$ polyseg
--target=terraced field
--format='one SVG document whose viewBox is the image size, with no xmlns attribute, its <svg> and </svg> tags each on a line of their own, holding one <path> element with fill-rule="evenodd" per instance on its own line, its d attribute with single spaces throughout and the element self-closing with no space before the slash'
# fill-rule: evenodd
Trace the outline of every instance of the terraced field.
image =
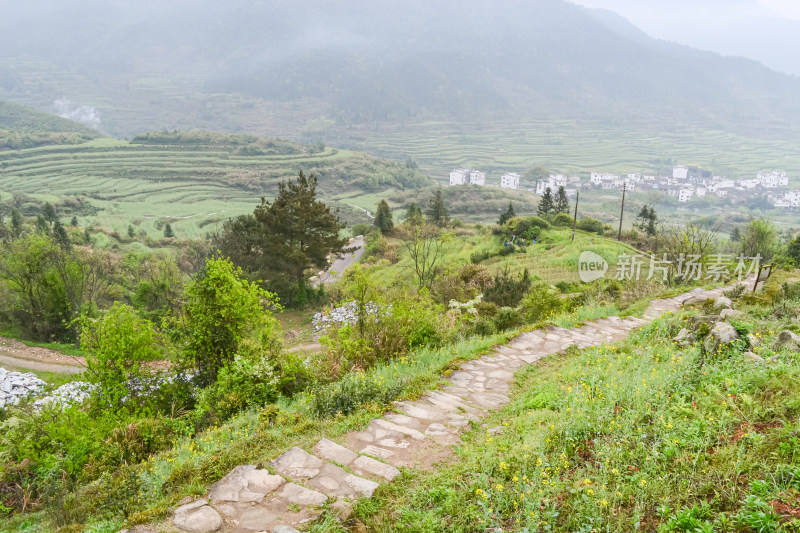
<svg viewBox="0 0 800 533">
<path fill-rule="evenodd" d="M 444 181 L 453 167 L 474 166 L 487 172 L 487 183 L 499 183 L 499 176 L 508 171 L 520 172 L 534 164 L 544 165 L 556 171 L 587 174 L 593 170 L 621 172 L 656 171 L 676 163 L 696 165 L 730 177 L 748 177 L 763 169 L 783 169 L 795 178 L 800 177 L 800 153 L 797 149 L 797 132 L 782 132 L 777 139 L 748 138 L 721 131 L 690 126 L 661 130 L 656 127 L 628 127 L 623 124 L 609 124 L 606 128 L 570 121 L 544 121 L 524 124 L 428 123 L 386 126 L 360 131 L 349 129 L 341 135 L 331 132 L 328 139 L 331 143 L 394 159 L 415 158 L 420 167 L 435 179 Z"/>
<path fill-rule="evenodd" d="M 364 180 L 374 180 L 380 190 L 391 189 L 391 183 L 405 167 L 352 151 L 328 148 L 316 153 L 302 150 L 300 144 L 296 154 L 264 155 L 244 155 L 234 146 L 218 146 L 134 144 L 120 140 L 98 139 L 81 145 L 40 147 L 32 149 L 0 152 L 0 191 L 6 196 L 22 193 L 38 199 L 59 203 L 64 197 L 84 197 L 101 210 L 96 217 L 83 217 L 82 224 L 97 223 L 114 231 L 125 232 L 130 223 L 154 236 L 161 234 L 163 223 L 170 222 L 178 236 L 189 237 L 205 233 L 210 223 L 252 210 L 262 196 L 272 196 L 279 181 L 296 175 L 300 169 L 318 174 L 320 196 L 330 198 L 345 191 L 358 191 Z"/>
</svg>

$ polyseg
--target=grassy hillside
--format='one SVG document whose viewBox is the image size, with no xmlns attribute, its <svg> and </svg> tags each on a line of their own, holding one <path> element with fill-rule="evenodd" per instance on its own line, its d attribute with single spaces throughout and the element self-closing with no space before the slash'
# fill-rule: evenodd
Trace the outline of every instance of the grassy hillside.
<svg viewBox="0 0 800 533">
<path fill-rule="evenodd" d="M 703 351 L 701 333 L 686 347 L 670 340 L 683 327 L 708 331 L 713 322 L 709 308 L 665 316 L 619 344 L 550 356 L 518 374 L 510 403 L 464 436 L 464 444 L 438 471 L 415 472 L 359 506 L 356 516 L 371 530 L 381 531 L 402 522 L 404 531 L 569 531 L 748 532 L 784 532 L 797 531 L 800 482 L 797 414 L 800 362 L 797 352 L 775 342 L 781 329 L 797 330 L 794 320 L 799 306 L 797 278 L 782 290 L 786 276 L 776 276 L 761 295 L 745 295 L 734 304 L 744 315 L 729 321 L 743 338 L 710 354 Z M 756 363 L 744 353 L 753 350 L 759 357 L 775 359 Z"/>
<path fill-rule="evenodd" d="M 503 238 L 492 234 L 488 228 L 457 230 L 445 247 L 440 264 L 444 268 L 456 268 L 471 262 L 473 255 L 488 254 L 492 256 L 478 263 L 487 267 L 491 274 L 497 274 L 507 268 L 512 275 L 521 275 L 526 268 L 530 274 L 550 283 L 579 281 L 578 272 L 578 258 L 583 251 L 592 251 L 602 256 L 610 265 L 607 277 L 613 277 L 618 255 L 636 253 L 630 246 L 607 237 L 580 231 L 576 232 L 575 242 L 571 241 L 571 230 L 559 228 L 546 229 L 536 244 L 529 244 L 523 253 L 515 253 L 505 256 L 495 255 L 504 248 Z M 383 266 L 376 274 L 386 285 L 409 284 L 413 283 L 413 263 L 400 238 L 390 238 L 376 248 L 374 259 L 388 259 L 390 264 Z"/>
<path fill-rule="evenodd" d="M 19 149 L 30 148 L 43 145 L 64 144 L 78 144 L 99 137 L 99 133 L 76 122 L 65 119 L 24 106 L 0 100 L 0 151 L 12 149 Z"/>
<path fill-rule="evenodd" d="M 170 222 L 180 237 L 204 234 L 217 221 L 252 210 L 262 196 L 272 197 L 279 181 L 295 176 L 301 170 L 315 173 L 319 179 L 319 195 L 327 200 L 340 193 L 357 191 L 363 194 L 391 189 L 429 185 L 430 181 L 424 174 L 407 166 L 358 153 L 321 146 L 309 146 L 248 136 L 233 136 L 195 132 L 138 135 L 132 142 L 100 139 L 77 145 L 48 146 L 0 153 L 0 189 L 6 194 L 29 195 L 41 201 L 62 203 L 67 199 L 84 198 L 98 210 L 96 216 L 83 216 L 81 223 L 97 223 L 121 233 L 131 224 L 152 234 L 159 233 L 166 222 Z M 361 209 L 352 207 L 344 200 L 338 203 L 352 223 L 368 221 Z"/>
</svg>

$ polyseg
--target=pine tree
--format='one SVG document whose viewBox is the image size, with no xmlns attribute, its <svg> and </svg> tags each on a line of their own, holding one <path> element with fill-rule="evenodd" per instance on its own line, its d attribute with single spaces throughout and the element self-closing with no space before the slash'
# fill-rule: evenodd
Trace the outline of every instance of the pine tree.
<svg viewBox="0 0 800 533">
<path fill-rule="evenodd" d="M 565 190 L 563 186 L 559 186 L 555 199 L 554 211 L 556 213 L 554 214 L 565 213 L 569 214 L 569 201 Z"/>
<path fill-rule="evenodd" d="M 65 228 L 62 223 L 58 220 L 56 220 L 53 226 L 53 233 L 54 237 L 59 244 L 63 250 L 68 251 L 71 249 L 72 245 L 70 241 L 69 236 Z"/>
<path fill-rule="evenodd" d="M 133 226 L 131 225 L 129 225 L 127 231 L 128 237 L 132 239 L 133 239 L 135 235 L 135 231 Z"/>
<path fill-rule="evenodd" d="M 172 238 L 175 236 L 170 224 L 168 222 L 165 226 L 164 231 L 164 237 L 167 238 Z"/>
<path fill-rule="evenodd" d="M 408 207 L 406 212 L 405 219 L 404 219 L 406 223 L 415 223 L 421 221 L 422 217 L 422 213 L 421 209 L 417 204 L 412 202 Z"/>
<path fill-rule="evenodd" d="M 741 234 L 740 229 L 737 225 L 737 227 L 734 227 L 730 234 L 730 240 L 733 242 L 739 242 L 741 239 Z"/>
<path fill-rule="evenodd" d="M 394 227 L 392 213 L 388 204 L 385 200 L 381 200 L 378 204 L 376 210 L 374 225 L 380 230 L 382 234 L 387 234 L 392 231 L 393 227 Z"/>
<path fill-rule="evenodd" d="M 441 187 L 434 192 L 434 193 L 427 210 L 427 217 L 429 222 L 441 227 L 447 224 L 449 217 L 448 210 L 444 202 Z"/>
<path fill-rule="evenodd" d="M 53 205 L 48 202 L 46 202 L 43 207 L 42 212 L 43 217 L 48 223 L 53 224 L 57 219 L 57 214 L 55 209 Z"/>
<path fill-rule="evenodd" d="M 36 231 L 38 233 L 48 234 L 49 226 L 44 216 L 40 214 L 37 217 L 35 225 Z"/>
<path fill-rule="evenodd" d="M 498 220 L 498 224 L 502 226 L 503 225 L 510 220 L 515 217 L 515 213 L 511 202 L 510 201 L 508 207 L 505 212 L 501 214 Z"/>
<path fill-rule="evenodd" d="M 70 225 L 74 227 L 78 226 L 78 220 L 77 216 L 74 215 L 71 220 L 70 223 Z"/>
<path fill-rule="evenodd" d="M 649 237 L 655 236 L 657 233 L 657 216 L 654 208 L 651 205 L 650 210 L 650 214 L 645 231 Z"/>
<path fill-rule="evenodd" d="M 279 184 L 278 194 L 272 202 L 262 199 L 262 203 L 255 209 L 254 215 L 261 231 L 260 246 L 265 262 L 265 266 L 272 272 L 299 287 L 304 284 L 306 271 L 312 267 L 322 269 L 328 267 L 328 255 L 339 254 L 348 241 L 338 235 L 344 227 L 338 216 L 338 211 L 332 211 L 330 206 L 316 199 L 317 180 L 314 174 L 307 176 L 301 171 L 295 181 L 286 181 Z"/>
<path fill-rule="evenodd" d="M 17 238 L 21 236 L 23 229 L 24 219 L 16 207 L 12 208 L 11 215 L 11 233 L 13 238 Z"/>
<path fill-rule="evenodd" d="M 538 216 L 546 216 L 554 212 L 554 203 L 551 189 L 548 187 L 543 194 L 538 207 Z"/>
</svg>

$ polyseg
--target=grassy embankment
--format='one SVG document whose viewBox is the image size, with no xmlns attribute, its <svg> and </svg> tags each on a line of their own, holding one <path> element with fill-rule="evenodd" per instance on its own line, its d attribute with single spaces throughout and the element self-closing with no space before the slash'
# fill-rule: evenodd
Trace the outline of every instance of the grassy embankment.
<svg viewBox="0 0 800 533">
<path fill-rule="evenodd" d="M 482 531 L 501 527 L 505 531 L 797 531 L 800 505 L 800 477 L 797 415 L 800 411 L 800 354 L 790 349 L 772 350 L 779 331 L 797 328 L 795 318 L 800 307 L 796 275 L 788 295 L 780 291 L 784 275 L 773 279 L 762 294 L 740 297 L 735 306 L 745 314 L 730 321 L 744 338 L 722 352 L 704 354 L 699 342 L 683 347 L 671 340 L 683 326 L 697 332 L 697 314 L 709 314 L 708 309 L 665 316 L 618 344 L 552 356 L 518 374 L 511 403 L 465 435 L 452 460 L 431 472 L 408 472 L 400 481 L 381 488 L 374 498 L 359 503 L 357 517 L 374 531 Z M 780 354 L 776 362 L 753 364 L 742 355 L 748 349 L 765 358 Z"/>
</svg>

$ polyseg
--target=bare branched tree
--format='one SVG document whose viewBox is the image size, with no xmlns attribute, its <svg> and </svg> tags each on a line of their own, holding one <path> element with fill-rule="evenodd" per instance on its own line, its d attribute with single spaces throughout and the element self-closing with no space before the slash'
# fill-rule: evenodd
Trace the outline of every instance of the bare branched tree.
<svg viewBox="0 0 800 533">
<path fill-rule="evenodd" d="M 449 234 L 445 233 L 439 227 L 425 223 L 411 224 L 403 241 L 410 255 L 420 291 L 424 288 L 430 289 L 439 267 L 439 263 L 444 254 L 446 244 L 449 240 Z"/>
</svg>

